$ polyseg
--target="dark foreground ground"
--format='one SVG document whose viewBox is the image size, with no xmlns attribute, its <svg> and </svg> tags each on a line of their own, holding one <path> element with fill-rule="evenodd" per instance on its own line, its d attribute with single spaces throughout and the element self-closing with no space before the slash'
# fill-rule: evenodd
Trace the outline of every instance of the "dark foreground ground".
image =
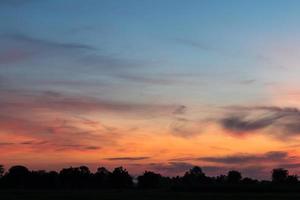
<svg viewBox="0 0 300 200">
<path fill-rule="evenodd" d="M 59 191 L 55 190 L 39 191 L 6 190 L 2 191 L 0 189 L 0 199 L 3 200 L 119 200 L 121 199 L 128 200 L 191 200 L 197 199 L 198 200 L 289 200 L 291 199 L 296 200 L 300 200 L 300 193 L 284 193 L 286 194 L 278 193 L 266 193 L 262 194 L 246 193 L 235 194 L 225 193 L 219 193 L 215 194 L 211 193 L 183 192 L 157 191 L 120 191 L 116 190 L 102 191 L 89 190 L 83 191 Z"/>
</svg>

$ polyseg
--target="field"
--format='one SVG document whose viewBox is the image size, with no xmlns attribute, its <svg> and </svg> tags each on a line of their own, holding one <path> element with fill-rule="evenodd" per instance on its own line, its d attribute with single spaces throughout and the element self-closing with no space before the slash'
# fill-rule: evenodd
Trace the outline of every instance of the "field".
<svg viewBox="0 0 300 200">
<path fill-rule="evenodd" d="M 103 191 L 89 190 L 81 191 L 61 190 L 33 191 L 11 190 L 6 190 L 4 191 L 0 191 L 0 199 L 3 200 L 118 200 L 120 199 L 137 200 L 191 200 L 197 199 L 198 200 L 262 200 L 292 200 L 300 199 L 300 193 L 288 193 L 282 194 L 272 193 L 274 194 L 267 193 L 263 194 L 243 193 L 238 194 L 220 193 L 216 194 L 208 193 L 186 192 L 155 191 L 125 191 L 111 190 Z"/>
</svg>

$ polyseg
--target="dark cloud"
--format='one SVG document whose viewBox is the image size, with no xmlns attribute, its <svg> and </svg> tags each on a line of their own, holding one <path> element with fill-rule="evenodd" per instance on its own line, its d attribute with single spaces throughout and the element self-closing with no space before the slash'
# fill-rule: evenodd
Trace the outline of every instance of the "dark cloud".
<svg viewBox="0 0 300 200">
<path fill-rule="evenodd" d="M 272 151 L 264 154 L 258 154 L 260 155 L 252 154 L 237 154 L 228 156 L 212 157 L 203 157 L 196 159 L 198 160 L 215 163 L 230 164 L 245 164 L 261 162 L 266 162 L 264 163 L 273 162 L 281 162 L 285 161 L 289 159 L 288 154 L 287 152 L 281 151 Z"/>
<path fill-rule="evenodd" d="M 244 116 L 230 116 L 226 118 L 225 118 L 220 121 L 221 125 L 226 129 L 234 131 L 239 132 L 239 131 L 244 132 L 252 131 L 264 128 L 273 124 L 276 119 L 277 121 L 278 117 L 279 116 L 274 116 L 266 117 L 258 119 L 250 119 L 252 120 L 247 119 L 246 120 Z"/>
<path fill-rule="evenodd" d="M 110 158 L 106 158 L 106 160 L 115 161 L 134 161 L 143 160 L 150 159 L 150 157 L 114 157 Z"/>
<path fill-rule="evenodd" d="M 219 122 L 223 128 L 229 131 L 234 134 L 239 134 L 248 133 L 252 131 L 260 130 L 262 129 L 269 128 L 272 130 L 265 133 L 271 133 L 275 136 L 282 138 L 300 134 L 300 111 L 296 108 L 289 108 L 273 107 L 261 106 L 259 107 L 229 107 L 227 108 L 230 112 L 227 114 Z"/>
<path fill-rule="evenodd" d="M 46 144 L 49 142 L 47 141 L 42 141 L 28 140 L 30 141 L 26 141 L 19 143 L 22 145 L 41 145 Z"/>
</svg>

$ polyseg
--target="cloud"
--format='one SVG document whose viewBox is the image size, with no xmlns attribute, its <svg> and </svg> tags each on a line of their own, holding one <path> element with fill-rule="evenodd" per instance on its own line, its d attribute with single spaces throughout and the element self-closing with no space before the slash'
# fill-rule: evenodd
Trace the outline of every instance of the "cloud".
<svg viewBox="0 0 300 200">
<path fill-rule="evenodd" d="M 272 106 L 260 106 L 256 107 L 226 107 L 230 112 L 226 114 L 222 119 L 218 120 L 219 124 L 226 130 L 234 135 L 249 134 L 249 133 L 268 128 L 272 130 L 263 132 L 267 134 L 273 133 L 271 135 L 281 138 L 294 136 L 299 135 L 300 131 L 300 111 L 296 108 L 289 108 L 291 107 L 284 108 Z"/>
<path fill-rule="evenodd" d="M 169 126 L 170 133 L 175 136 L 181 137 L 184 138 L 191 138 L 202 133 L 202 123 L 197 121 L 191 120 L 185 118 L 179 117 L 175 117 L 175 118 L 171 123 Z M 185 112 L 185 107 L 179 106 L 174 112 L 175 115 L 177 115 L 182 112 Z"/>
<path fill-rule="evenodd" d="M 31 37 L 27 35 L 19 33 L 15 33 L 11 34 L 7 34 L 2 36 L 3 37 L 6 39 L 15 41 L 22 44 L 34 45 L 35 46 L 51 48 L 58 49 L 75 49 L 92 50 L 96 50 L 96 48 L 90 45 L 80 44 L 82 43 L 78 43 L 72 42 L 74 43 L 59 42 L 53 41 L 46 39 L 42 39 Z"/>
<path fill-rule="evenodd" d="M 36 38 L 25 34 L 19 33 L 12 33 L 8 34 L 4 34 L 0 35 L 0 41 L 2 45 L 0 49 L 0 64 L 19 63 L 17 62 L 27 61 L 33 59 L 49 59 L 49 57 L 58 56 L 68 55 L 70 57 L 71 55 L 75 56 L 76 55 L 78 56 L 84 53 L 88 52 L 92 52 L 98 50 L 92 46 L 84 44 L 73 42 L 58 42 L 47 39 Z"/>
<path fill-rule="evenodd" d="M 252 79 L 248 79 L 240 81 L 240 84 L 245 85 L 249 85 L 254 83 L 258 80 Z"/>
<path fill-rule="evenodd" d="M 0 65 L 7 66 L 3 64 L 16 64 L 22 62 L 34 61 L 41 67 L 47 66 L 51 63 L 60 66 L 55 70 L 64 70 L 72 67 L 73 71 L 79 72 L 84 71 L 85 73 L 89 70 L 93 70 L 93 74 L 97 70 L 101 71 L 102 75 L 105 72 L 120 72 L 127 71 L 132 68 L 141 67 L 147 64 L 147 62 L 132 59 L 120 58 L 114 55 L 110 54 L 91 45 L 75 42 L 62 42 L 44 38 L 40 38 L 17 32 L 18 33 L 9 33 L 0 35 L 0 41 L 1 45 L 0 50 Z M 53 63 L 54 57 L 56 62 Z"/>
<path fill-rule="evenodd" d="M 49 110 L 61 112 L 75 112 L 79 113 L 100 112 L 108 112 L 131 115 L 131 114 L 148 117 L 164 115 L 170 115 L 180 108 L 182 110 L 182 105 L 155 104 L 156 103 L 151 104 L 143 103 L 126 102 L 103 99 L 96 97 L 83 96 L 67 94 L 63 94 L 58 92 L 52 91 L 32 91 L 22 90 L 16 91 L 10 90 L 8 91 L 0 91 L 0 93 L 3 98 L 0 99 L 0 112 L 9 111 L 11 114 L 23 112 L 31 112 L 32 109 L 37 110 Z"/>
<path fill-rule="evenodd" d="M 121 74 L 114 76 L 120 79 L 127 80 L 133 82 L 137 82 L 139 83 L 161 85 L 172 84 L 178 82 L 178 80 L 173 80 L 169 78 L 164 77 L 164 78 L 157 77 L 153 77 L 142 75 L 138 75 L 124 74 Z"/>
<path fill-rule="evenodd" d="M 115 161 L 132 161 L 145 160 L 151 158 L 149 157 L 110 157 L 112 158 L 107 158 L 104 160 Z"/>
<path fill-rule="evenodd" d="M 216 51 L 216 49 L 211 46 L 206 44 L 202 42 L 192 40 L 188 39 L 180 38 L 176 38 L 175 41 L 176 43 L 184 45 L 193 47 L 199 49 L 206 51 Z"/>
<path fill-rule="evenodd" d="M 62 42 L 64 43 L 49 40 L 47 39 L 42 39 L 31 37 L 27 35 L 19 33 L 12 33 L 10 34 L 4 34 L 0 35 L 0 40 L 1 44 L 0 51 L 0 64 L 15 64 L 20 62 L 29 61 L 33 59 L 36 60 L 45 60 L 56 56 L 56 57 L 76 55 L 78 56 L 80 52 L 83 53 L 83 52 L 92 51 L 96 49 L 91 46 L 83 44 L 77 43 L 70 43 Z"/>
<path fill-rule="evenodd" d="M 276 116 L 266 117 L 259 119 L 246 120 L 243 116 L 229 116 L 229 117 L 222 119 L 220 122 L 224 128 L 230 130 L 238 132 L 239 131 L 245 132 L 250 131 L 261 129 L 273 124 L 276 119 L 278 119 L 278 117 Z"/>
<path fill-rule="evenodd" d="M 124 126 L 119 124 L 119 119 L 127 119 L 135 118 L 148 120 L 155 118 L 173 116 L 173 112 L 178 109 L 179 105 L 158 104 L 130 102 L 124 101 L 115 101 L 98 97 L 85 96 L 72 93 L 62 93 L 57 91 L 47 90 L 37 90 L 11 89 L 0 89 L 0 128 L 1 136 L 6 139 L 12 137 L 25 139 L 14 141 L 16 149 L 29 149 L 35 151 L 42 148 L 48 151 L 60 151 L 64 152 L 77 151 L 88 151 L 104 149 L 113 147 L 118 148 L 118 140 L 123 140 L 126 135 L 131 132 L 133 125 Z M 47 141 L 47 143 L 38 143 L 42 141 Z M 0 145 L 4 148 L 9 146 Z"/>
<path fill-rule="evenodd" d="M 276 162 L 281 162 L 285 161 L 289 159 L 288 154 L 287 152 L 281 151 L 271 151 L 264 154 L 237 154 L 228 156 L 212 157 L 203 157 L 197 158 L 197 160 L 209 162 L 213 163 L 232 164 L 245 164 L 258 163 L 265 162 L 263 163 Z"/>
<path fill-rule="evenodd" d="M 196 165 L 190 164 L 192 163 L 182 162 L 170 162 L 166 163 L 150 163 L 147 167 L 152 170 L 157 171 L 163 174 L 176 175 L 182 174 L 183 173 L 195 166 Z"/>
<path fill-rule="evenodd" d="M 9 142 L 0 142 L 0 147 L 13 145 L 15 143 Z"/>
<path fill-rule="evenodd" d="M 296 169 L 294 168 L 299 169 L 300 169 L 300 163 L 289 163 L 285 164 L 282 164 L 278 167 L 290 169 Z"/>
<path fill-rule="evenodd" d="M 116 140 L 122 138 L 116 131 L 122 131 L 118 129 L 114 130 L 109 130 L 99 122 L 96 124 L 88 124 L 84 121 L 75 118 L 71 116 L 61 116 L 56 114 L 53 118 L 51 115 L 43 115 L 36 117 L 36 113 L 32 112 L 28 117 L 16 116 L 12 117 L 7 115 L 1 114 L 0 117 L 0 130 L 2 138 L 6 139 L 8 145 L 2 146 L 6 148 L 13 147 L 17 150 L 27 148 L 38 152 L 41 148 L 44 151 L 60 151 L 64 152 L 75 151 L 87 151 L 98 150 L 105 147 L 116 145 Z M 11 145 L 12 137 L 14 142 Z"/>
<path fill-rule="evenodd" d="M 63 145 L 59 145 L 56 147 L 56 151 L 60 151 L 73 150 L 83 151 L 90 150 L 99 150 L 102 148 L 98 146 L 89 145 L 75 144 L 61 144 Z"/>
<path fill-rule="evenodd" d="M 177 109 L 175 109 L 173 113 L 177 115 L 185 114 L 185 113 L 187 109 L 188 108 L 184 105 L 179 106 Z"/>
<path fill-rule="evenodd" d="M 20 142 L 21 145 L 41 145 L 46 144 L 49 142 L 47 141 L 42 141 L 28 140 L 29 141 Z"/>
</svg>

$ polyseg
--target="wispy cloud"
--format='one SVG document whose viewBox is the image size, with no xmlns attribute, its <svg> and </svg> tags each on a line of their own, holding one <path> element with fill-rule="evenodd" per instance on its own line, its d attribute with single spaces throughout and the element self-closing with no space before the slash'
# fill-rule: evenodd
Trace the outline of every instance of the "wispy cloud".
<svg viewBox="0 0 300 200">
<path fill-rule="evenodd" d="M 206 51 L 215 51 L 216 49 L 210 45 L 207 44 L 203 42 L 198 42 L 200 41 L 193 40 L 182 38 L 177 38 L 173 40 L 176 42 L 176 43 L 189 46 L 199 49 Z"/>
<path fill-rule="evenodd" d="M 3 37 L 6 39 L 12 40 L 22 44 L 35 45 L 35 46 L 52 48 L 71 49 L 79 49 L 92 50 L 96 50 L 96 48 L 92 46 L 74 42 L 72 43 L 62 42 L 58 42 L 46 39 L 35 38 L 28 35 L 23 34 L 19 33 L 13 33 L 11 34 L 5 34 L 1 37 Z"/>
<path fill-rule="evenodd" d="M 49 65 L 49 63 L 54 57 L 56 61 L 56 65 L 60 64 L 61 70 L 64 70 L 72 68 L 73 71 L 83 72 L 90 71 L 100 73 L 113 73 L 126 71 L 127 73 L 131 69 L 136 69 L 150 64 L 153 62 L 147 62 L 142 60 L 138 60 L 130 58 L 118 57 L 117 55 L 107 52 L 103 49 L 99 49 L 91 45 L 78 42 L 62 42 L 51 39 L 34 36 L 18 32 L 13 33 L 0 34 L 0 40 L 1 44 L 0 51 L 0 65 L 3 67 L 8 67 L 4 64 L 15 64 L 32 61 L 38 62 L 41 68 Z M 65 63 L 69 63 L 66 66 Z"/>
<path fill-rule="evenodd" d="M 150 157 L 144 156 L 142 157 L 115 157 L 107 158 L 104 160 L 115 161 L 131 161 L 146 160 L 152 158 Z"/>
<path fill-rule="evenodd" d="M 97 50 L 92 46 L 78 43 L 74 42 L 60 42 L 54 41 L 47 39 L 43 39 L 34 37 L 21 33 L 12 33 L 8 34 L 4 34 L 0 35 L 0 40 L 2 45 L 0 49 L 0 64 L 11 63 L 16 63 L 33 59 L 44 58 L 42 57 L 56 55 L 58 56 L 62 54 L 78 54 L 79 52 L 92 51 Z"/>
<path fill-rule="evenodd" d="M 185 138 L 192 138 L 202 133 L 202 131 L 201 127 L 203 127 L 203 125 L 201 121 L 186 119 L 188 118 L 179 117 L 175 117 L 169 126 L 170 133 L 175 136 Z M 175 113 L 173 114 L 177 115 L 186 109 L 182 107 L 179 107 L 178 109 L 174 111 Z"/>
<path fill-rule="evenodd" d="M 34 91 L 20 90 L 16 91 L 13 90 L 9 91 L 1 91 L 1 96 L 4 96 L 0 101 L 0 110 L 7 110 L 21 112 L 25 112 L 26 110 L 39 109 L 54 110 L 64 112 L 81 112 L 85 113 L 90 112 L 110 112 L 128 114 L 134 114 L 148 116 L 171 115 L 177 110 L 182 108 L 182 105 L 154 104 L 127 102 L 117 101 L 106 99 L 102 99 L 97 97 L 81 96 L 69 94 L 63 94 L 58 92 L 52 91 Z"/>
</svg>

